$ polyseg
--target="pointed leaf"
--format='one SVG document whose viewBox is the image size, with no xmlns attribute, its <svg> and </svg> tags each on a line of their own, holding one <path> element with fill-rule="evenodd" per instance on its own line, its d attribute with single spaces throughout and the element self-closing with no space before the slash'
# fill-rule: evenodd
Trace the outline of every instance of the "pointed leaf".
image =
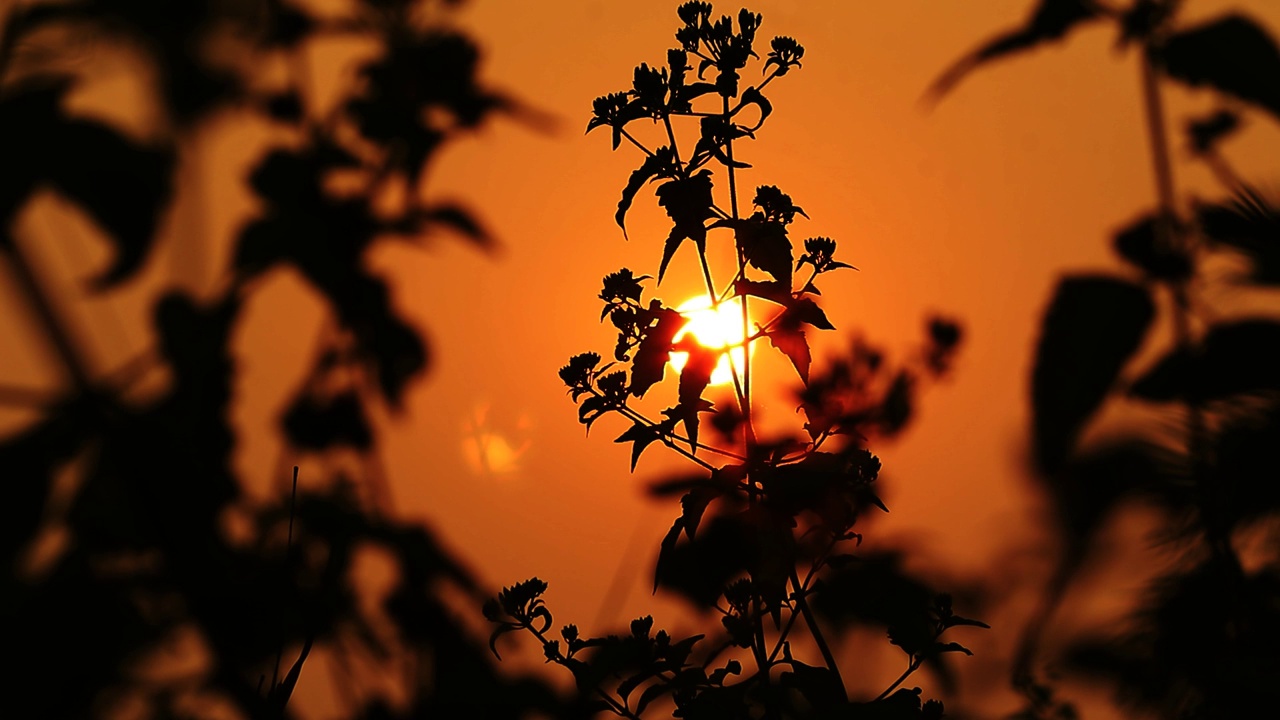
<svg viewBox="0 0 1280 720">
<path fill-rule="evenodd" d="M 1076 26 L 1099 17 L 1099 10 L 1091 0 L 1039 0 L 1030 18 L 1019 28 L 999 34 L 955 63 L 933 83 L 926 96 L 935 101 L 950 91 L 970 72 L 987 62 L 1032 49 L 1043 44 L 1063 39 Z"/>
<path fill-rule="evenodd" d="M 630 174 L 627 185 L 623 190 L 615 215 L 615 220 L 626 236 L 625 215 L 631 205 L 636 194 L 644 184 L 655 177 L 664 176 L 670 173 L 673 162 L 673 155 L 669 147 L 659 147 L 652 155 L 647 156 L 641 166 Z"/>
<path fill-rule="evenodd" d="M 1225 94 L 1258 105 L 1280 120 L 1280 51 L 1268 33 L 1251 20 L 1241 15 L 1233 14 L 1172 35 L 1163 46 L 1164 69 L 1169 76 L 1195 87 L 1208 85 Z"/>
<path fill-rule="evenodd" d="M 1060 468 L 1074 446 L 1078 433 L 1106 396 L 1120 370 L 1142 341 L 1154 315 L 1154 306 L 1146 290 L 1129 282 L 1102 276 L 1069 277 L 1061 283 L 1044 319 L 1032 379 L 1033 428 L 1036 460 L 1043 471 L 1051 474 Z"/>
<path fill-rule="evenodd" d="M 742 93 L 741 100 L 741 107 L 744 108 L 748 105 L 756 105 L 760 111 L 760 116 L 755 125 L 752 126 L 748 129 L 753 132 L 761 127 L 772 111 L 772 105 L 762 93 L 755 87 L 751 87 Z"/>
<path fill-rule="evenodd" d="M 765 333 L 773 347 L 777 349 L 789 358 L 803 382 L 808 385 L 811 354 L 803 329 L 789 329 L 780 327 Z"/>
</svg>

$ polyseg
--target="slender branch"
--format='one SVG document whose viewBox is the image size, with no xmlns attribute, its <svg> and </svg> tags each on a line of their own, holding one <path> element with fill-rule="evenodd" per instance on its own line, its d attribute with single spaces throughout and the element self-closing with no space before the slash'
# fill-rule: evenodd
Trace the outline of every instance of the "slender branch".
<svg viewBox="0 0 1280 720">
<path fill-rule="evenodd" d="M 655 153 L 637 140 L 623 128 L 619 128 L 620 134 L 648 156 L 652 157 Z"/>
<path fill-rule="evenodd" d="M 1179 230 L 1175 220 L 1175 192 L 1157 66 L 1157 48 L 1148 40 L 1141 57 L 1141 75 L 1144 104 L 1159 206 L 1156 229 L 1168 247 L 1191 254 L 1190 238 Z M 1234 562 L 1235 556 L 1220 518 L 1220 499 L 1212 486 L 1213 479 L 1205 466 L 1207 441 L 1205 420 L 1196 378 L 1192 378 L 1192 384 L 1187 398 L 1188 420 L 1187 448 L 1193 483 L 1199 495 L 1200 512 L 1211 551 L 1216 557 Z M 1171 283 L 1174 305 L 1174 329 L 1176 346 L 1181 353 L 1193 356 L 1198 352 L 1191 328 L 1189 285 L 1188 279 Z"/>
<path fill-rule="evenodd" d="M 923 657 L 913 657 L 906 671 L 899 676 L 894 682 L 875 698 L 876 701 L 882 700 L 889 696 L 889 694 L 899 687 L 904 681 L 920 667 L 923 661 Z"/>
<path fill-rule="evenodd" d="M 847 692 L 837 663 L 819 627 L 815 617 L 803 593 L 796 594 L 796 603 L 807 624 L 827 667 L 833 674 L 847 700 Z M 792 567 L 790 575 L 793 586 L 799 586 L 800 582 L 797 574 Z"/>
<path fill-rule="evenodd" d="M 629 710 L 625 703 L 619 703 L 612 696 L 597 685 L 592 685 L 592 689 L 608 704 L 615 714 L 635 720 L 642 720 L 639 716 Z M 523 627 L 535 636 L 542 644 L 544 648 L 551 644 L 543 633 L 527 623 L 521 623 Z M 568 659 L 557 647 L 555 657 L 551 660 L 564 667 L 568 668 Z"/>
<path fill-rule="evenodd" d="M 44 292 L 34 271 L 12 236 L 0 236 L 0 252 L 7 254 L 21 288 L 43 326 L 43 330 L 51 342 L 78 392 L 85 394 L 91 394 L 93 387 L 72 339 L 57 315 L 53 302 Z"/>
</svg>

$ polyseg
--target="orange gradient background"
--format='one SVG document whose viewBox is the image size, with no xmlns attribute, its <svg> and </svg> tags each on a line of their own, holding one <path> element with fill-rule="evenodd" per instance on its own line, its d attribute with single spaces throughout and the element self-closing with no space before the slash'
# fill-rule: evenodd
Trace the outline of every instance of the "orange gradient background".
<svg viewBox="0 0 1280 720">
<path fill-rule="evenodd" d="M 857 333 L 898 352 L 922 338 L 924 317 L 937 312 L 961 321 L 966 336 L 952 376 L 923 394 L 914 422 L 902 440 L 879 448 L 889 514 L 867 534 L 869 542 L 901 540 L 919 552 L 921 567 L 977 577 L 1017 551 L 1042 552 L 1044 523 L 1025 468 L 1029 376 L 1039 320 L 1057 278 L 1067 270 L 1122 270 L 1109 249 L 1110 234 L 1155 202 L 1135 56 L 1119 53 L 1111 26 L 1087 25 L 1066 41 L 977 71 L 933 109 L 920 101 L 930 82 L 954 60 L 996 31 L 1023 21 L 1030 0 L 852 2 L 755 0 L 749 6 L 764 17 L 762 36 L 790 35 L 805 45 L 804 67 L 769 85 L 774 112 L 757 140 L 737 152 L 754 166 L 739 178 L 741 203 L 760 184 L 776 184 L 808 212 L 791 227 L 793 239 L 826 234 L 841 244 L 837 257 L 860 268 L 824 276 L 822 305 L 837 329 L 814 343 L 815 368 Z M 600 278 L 622 267 L 655 275 L 668 222 L 645 188 L 628 216 L 628 242 L 612 219 L 621 189 L 641 156 L 626 145 L 610 153 L 607 130 L 583 136 L 593 97 L 629 87 L 634 65 L 662 62 L 677 25 L 674 2 L 472 0 L 458 18 L 485 51 L 485 81 L 556 119 L 548 129 L 497 119 L 478 135 L 451 146 L 428 174 L 431 196 L 464 200 L 501 242 L 491 255 L 452 237 L 383 248 L 370 262 L 391 280 L 397 306 L 425 332 L 434 353 L 428 376 L 413 386 L 403 412 L 380 417 L 382 461 L 397 515 L 430 522 L 442 540 L 494 587 L 537 575 L 551 584 L 546 598 L 558 622 L 575 622 L 587 632 L 603 632 L 634 616 L 654 613 L 659 626 L 694 628 L 678 601 L 650 596 L 652 565 L 659 541 L 679 508 L 646 499 L 646 483 L 684 466 L 655 444 L 629 475 L 629 446 L 611 442 L 626 426 L 606 417 L 586 437 L 556 371 L 574 353 L 612 353 L 612 327 L 599 321 Z M 146 301 L 152 289 L 173 281 L 194 289 L 214 287 L 235 232 L 256 209 L 241 179 L 275 136 L 234 116 L 213 123 L 188 146 L 168 235 L 197 245 L 203 272 L 174 261 L 176 244 L 153 260 L 143 281 L 110 300 L 123 329 L 109 336 L 100 321 L 105 301 L 67 303 L 105 368 L 146 344 Z M 278 274 L 262 287 L 239 331 L 236 468 L 264 496 L 282 464 L 277 418 L 307 366 L 325 309 L 294 275 Z M 0 382 L 50 388 L 57 383 L 6 279 L 0 317 Z M 1185 117 L 1217 107 L 1211 94 L 1174 88 L 1167 101 L 1181 201 L 1221 194 L 1206 168 L 1190 162 L 1178 131 Z M 1247 113 L 1245 129 L 1224 147 L 1241 176 L 1265 183 L 1276 180 L 1280 127 L 1261 114 Z M 44 258 L 45 274 L 70 297 L 106 251 L 88 241 Z M 1185 5 L 1184 24 L 1239 8 L 1280 36 L 1280 2 L 1195 0 Z M 327 88 L 350 80 L 357 49 L 315 47 L 313 103 L 323 104 Z M 702 291 L 689 248 L 682 248 L 657 294 L 674 306 Z M 970 642 L 983 668 L 1006 660 L 1021 619 L 1003 615 L 1004 626 Z M 29 222 L 32 236 L 59 237 L 84 223 L 46 202 Z M 130 69 L 101 69 L 101 89 L 83 101 L 104 113 L 134 90 L 110 74 Z M 761 346 L 757 384 L 795 382 L 787 365 Z M 780 424 L 794 417 L 779 394 L 765 412 Z M 324 677 L 304 674 L 300 694 L 323 694 Z M 24 422 L 9 412 L 4 431 Z M 883 687 L 878 675 L 853 682 Z M 1112 594 L 1140 590 L 1132 580 Z"/>
</svg>

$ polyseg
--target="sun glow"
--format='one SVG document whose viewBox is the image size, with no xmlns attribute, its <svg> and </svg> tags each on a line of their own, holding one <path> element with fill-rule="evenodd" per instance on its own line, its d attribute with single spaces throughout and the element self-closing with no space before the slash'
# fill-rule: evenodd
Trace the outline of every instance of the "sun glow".
<svg viewBox="0 0 1280 720">
<path fill-rule="evenodd" d="M 730 368 L 730 360 L 740 377 L 744 370 L 744 349 L 741 345 L 744 338 L 741 300 L 735 299 L 723 302 L 717 308 L 713 308 L 709 297 L 701 296 L 690 299 L 675 309 L 689 319 L 688 323 L 674 338 L 677 343 L 685 336 L 691 334 L 694 340 L 705 347 L 713 349 L 733 348 L 720 357 L 710 379 L 711 385 L 722 385 L 732 383 L 734 373 Z M 688 358 L 688 352 L 671 352 L 670 361 L 677 373 L 682 370 Z"/>
</svg>

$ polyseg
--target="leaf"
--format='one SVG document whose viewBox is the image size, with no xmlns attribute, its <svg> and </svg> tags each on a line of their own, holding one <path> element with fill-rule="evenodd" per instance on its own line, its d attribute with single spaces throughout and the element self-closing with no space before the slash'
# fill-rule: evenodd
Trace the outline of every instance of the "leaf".
<svg viewBox="0 0 1280 720">
<path fill-rule="evenodd" d="M 985 622 L 953 615 L 946 618 L 943 623 L 946 628 L 961 626 L 969 626 L 990 629 L 990 625 Z"/>
<path fill-rule="evenodd" d="M 280 421 L 287 437 L 294 448 L 315 451 L 344 446 L 363 451 L 372 447 L 373 435 L 364 411 L 364 407 L 356 391 L 346 391 L 332 397 L 322 398 L 309 393 L 300 393 Z"/>
<path fill-rule="evenodd" d="M 1051 474 L 1060 468 L 1074 446 L 1078 433 L 1106 396 L 1120 370 L 1142 341 L 1154 315 L 1153 303 L 1144 288 L 1128 282 L 1103 276 L 1075 276 L 1061 282 L 1044 318 L 1032 378 L 1033 436 L 1035 459 L 1041 470 Z"/>
<path fill-rule="evenodd" d="M 670 308 L 661 308 L 653 312 L 657 315 L 657 324 L 648 330 L 639 345 L 632 363 L 632 375 L 629 391 L 633 396 L 642 397 L 652 385 L 662 380 L 665 372 L 665 367 L 669 359 L 674 337 L 689 322 L 687 318 Z"/>
<path fill-rule="evenodd" d="M 1169 235 L 1161 233 L 1158 218 L 1151 214 L 1145 214 L 1115 234 L 1113 247 L 1120 256 L 1153 278 L 1169 281 L 1184 280 L 1192 274 L 1192 264 L 1190 258 L 1176 247 L 1171 247 Z M 1165 222 L 1174 223 L 1176 219 L 1170 218 Z"/>
<path fill-rule="evenodd" d="M 669 181 L 658 187 L 656 193 L 660 204 L 675 223 L 666 241 L 658 278 L 660 284 L 667 267 L 675 252 L 684 239 L 692 239 L 698 246 L 700 250 L 705 246 L 706 234 L 705 220 L 713 216 L 712 182 L 709 171 L 703 170 L 693 177 Z"/>
<path fill-rule="evenodd" d="M 1032 49 L 1046 43 L 1061 40 L 1078 25 L 1099 18 L 1099 11 L 1091 0 L 1039 0 L 1030 18 L 1019 28 L 1005 32 L 993 38 L 952 65 L 932 84 L 926 96 L 933 102 L 949 92 L 970 72 L 987 62 Z"/>
<path fill-rule="evenodd" d="M 961 652 L 972 657 L 973 653 L 969 649 L 956 642 L 940 643 L 933 644 L 929 651 L 929 655 L 937 655 L 950 652 Z"/>
<path fill-rule="evenodd" d="M 1208 85 L 1220 92 L 1260 106 L 1280 120 L 1280 51 L 1271 37 L 1253 21 L 1241 15 L 1231 14 L 1211 22 L 1173 34 L 1164 44 L 1161 55 L 1166 73 L 1171 77 L 1194 87 Z"/>
<path fill-rule="evenodd" d="M 699 345 L 690 338 L 690 342 L 684 343 L 681 349 L 689 354 L 680 376 L 678 392 L 680 416 L 695 452 L 698 434 L 699 423 L 698 412 L 707 409 L 702 400 L 701 394 L 710 383 L 711 377 L 722 353 Z"/>
<path fill-rule="evenodd" d="M 669 423 L 665 422 L 655 426 L 647 426 L 639 424 L 635 424 L 614 441 L 616 443 L 633 442 L 631 458 L 631 471 L 634 472 L 638 459 L 643 451 L 654 442 L 661 440 L 664 434 L 669 433 L 674 426 L 674 421 L 670 421 L 670 427 L 664 427 Z"/>
<path fill-rule="evenodd" d="M 631 205 L 636 194 L 645 183 L 656 177 L 666 177 L 672 170 L 674 155 L 669 147 L 664 146 L 659 148 L 651 155 L 647 156 L 642 165 L 631 173 L 618 203 L 615 220 L 626 236 L 625 215 Z"/>
<path fill-rule="evenodd" d="M 1197 213 L 1201 229 L 1211 243 L 1233 248 L 1248 255 L 1252 263 L 1251 280 L 1258 283 L 1280 284 L 1280 203 L 1251 187 L 1246 187 L 1237 191 L 1231 201 L 1199 207 Z"/>
<path fill-rule="evenodd" d="M 1280 324 L 1264 320 L 1248 320 L 1213 326 L 1203 340 L 1198 354 L 1189 354 L 1177 351 L 1168 354 L 1134 384 L 1129 391 L 1135 396 L 1154 401 L 1185 400 L 1192 397 L 1201 400 L 1217 400 L 1239 394 L 1280 389 Z"/>
<path fill-rule="evenodd" d="M 61 112 L 62 99 L 73 84 L 68 78 L 57 78 L 23 82 L 7 92 L 0 104 L 0 156 L 5 158 L 4 180 L 0 180 L 0 223 L 7 224 L 29 194 L 40 183 L 48 183 L 62 195 L 81 207 L 104 231 L 116 254 L 109 267 L 90 281 L 94 290 L 106 289 L 132 277 L 139 270 L 153 245 L 161 211 L 170 198 L 174 157 L 170 150 L 143 146 L 98 122 L 68 117 Z"/>
<path fill-rule="evenodd" d="M 424 226 L 441 225 L 446 226 L 459 233 L 465 237 L 478 247 L 491 250 L 495 245 L 494 239 L 479 221 L 465 208 L 459 205 L 448 203 L 443 203 L 430 206 L 422 210 L 419 216 L 420 221 Z"/>
<path fill-rule="evenodd" d="M 777 280 L 771 281 L 753 281 L 739 278 L 734 284 L 736 296 L 748 295 L 765 299 L 780 305 L 787 306 L 792 305 L 792 298 L 789 285 Z"/>
<path fill-rule="evenodd" d="M 496 628 L 489 637 L 489 647 L 495 658 L 501 660 L 501 657 L 496 648 L 496 642 L 502 635 L 519 630 L 519 626 L 508 624 L 503 624 Z"/>
<path fill-rule="evenodd" d="M 755 125 L 750 127 L 749 131 L 753 132 L 761 128 L 765 121 L 772 111 L 772 105 L 762 93 L 755 87 L 750 87 L 742 93 L 740 109 L 744 108 L 748 105 L 756 105 L 760 111 L 760 116 Z"/>
<path fill-rule="evenodd" d="M 653 592 L 656 593 L 662 578 L 664 577 L 667 566 L 671 564 L 671 560 L 681 533 L 684 527 L 684 520 L 682 515 L 674 523 L 661 542 L 658 559 L 655 565 Z"/>
<path fill-rule="evenodd" d="M 802 298 L 795 301 L 789 310 L 791 318 L 795 321 L 806 323 L 820 329 L 833 330 L 835 329 L 819 306 L 810 298 Z"/>
<path fill-rule="evenodd" d="M 811 362 L 811 353 L 803 330 L 799 329 L 777 328 L 766 333 L 772 346 L 787 356 L 795 368 L 802 381 L 807 385 L 809 380 L 809 373 Z"/>
<path fill-rule="evenodd" d="M 714 486 L 704 486 L 692 489 L 681 498 L 683 528 L 688 539 L 694 540 L 703 515 L 710 502 L 721 495 L 718 488 Z"/>
<path fill-rule="evenodd" d="M 792 245 L 787 236 L 786 227 L 782 223 L 753 218 L 737 221 L 734 225 L 736 242 L 739 250 L 751 266 L 768 273 L 777 281 L 789 289 L 791 285 L 792 262 Z"/>
</svg>

